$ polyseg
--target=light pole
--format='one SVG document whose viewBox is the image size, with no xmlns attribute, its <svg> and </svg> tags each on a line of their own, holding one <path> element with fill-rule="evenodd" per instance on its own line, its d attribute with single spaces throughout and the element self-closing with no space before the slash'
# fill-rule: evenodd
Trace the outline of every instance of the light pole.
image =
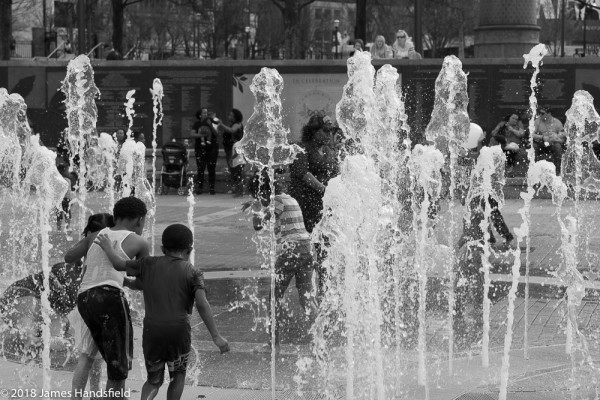
<svg viewBox="0 0 600 400">
<path fill-rule="evenodd" d="M 254 59 L 255 59 L 256 47 L 256 36 L 258 24 L 258 14 L 254 13 L 250 13 L 249 15 L 250 29 L 250 53 L 249 58 Z"/>
<path fill-rule="evenodd" d="M 245 59 L 249 58 L 249 40 L 250 28 L 251 27 L 247 26 L 245 28 Z"/>
<path fill-rule="evenodd" d="M 335 47 L 335 57 L 333 58 L 337 59 L 338 57 L 338 47 L 339 43 L 338 38 L 339 25 L 340 21 L 336 19 L 334 22 L 333 40 Z"/>
<path fill-rule="evenodd" d="M 414 11 L 415 15 L 414 28 L 415 32 L 414 33 L 414 41 L 415 51 L 424 56 L 422 41 L 422 17 L 423 9 L 422 0 L 414 0 Z"/>
<path fill-rule="evenodd" d="M 587 9 L 588 5 L 587 0 L 585 0 L 583 4 L 584 4 L 583 12 L 582 16 L 583 22 L 583 52 L 582 57 L 585 57 L 587 52 L 586 34 L 587 28 L 586 19 Z"/>
<path fill-rule="evenodd" d="M 195 56 L 200 59 L 200 25 L 201 19 L 202 17 L 200 13 L 196 13 L 195 15 L 194 22 L 194 38 Z"/>
<path fill-rule="evenodd" d="M 195 17 L 190 18 L 190 19 L 192 23 L 192 48 L 192 57 L 195 58 L 196 56 L 196 22 Z"/>
<path fill-rule="evenodd" d="M 566 0 L 561 0 L 561 57 L 565 58 L 565 8 L 565 4 Z"/>
</svg>

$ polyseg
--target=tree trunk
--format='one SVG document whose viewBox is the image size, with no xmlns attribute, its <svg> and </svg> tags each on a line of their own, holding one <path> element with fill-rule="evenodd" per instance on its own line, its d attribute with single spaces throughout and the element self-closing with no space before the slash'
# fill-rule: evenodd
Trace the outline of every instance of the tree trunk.
<svg viewBox="0 0 600 400">
<path fill-rule="evenodd" d="M 356 0 L 356 22 L 354 35 L 355 39 L 362 39 L 366 44 L 366 20 L 367 22 L 366 10 L 367 0 Z"/>
<path fill-rule="evenodd" d="M 191 53 L 189 43 L 189 39 L 187 33 L 187 31 L 184 31 L 183 34 L 183 39 L 184 49 L 185 54 L 187 57 L 191 57 L 192 54 Z M 194 46 L 196 45 L 196 41 L 194 39 Z"/>
<path fill-rule="evenodd" d="M 464 60 L 465 56 L 465 47 L 464 26 L 464 20 L 461 20 L 461 22 L 459 26 L 459 46 L 458 53 L 459 59 Z M 464 18 L 464 13 L 463 16 Z"/>
<path fill-rule="evenodd" d="M 113 13 L 112 18 L 113 28 L 112 43 L 114 48 L 119 54 L 123 54 L 122 49 L 123 36 L 124 16 L 124 7 L 123 0 L 111 0 Z"/>
<path fill-rule="evenodd" d="M 12 0 L 0 0 L 0 60 L 9 60 L 11 55 L 11 49 L 10 49 L 12 37 Z"/>
<path fill-rule="evenodd" d="M 290 4 L 286 6 L 286 7 L 283 13 L 284 20 L 285 34 L 285 58 L 288 59 L 298 58 L 296 53 L 297 51 L 297 47 L 298 35 L 297 31 L 298 11 L 296 6 Z"/>
</svg>

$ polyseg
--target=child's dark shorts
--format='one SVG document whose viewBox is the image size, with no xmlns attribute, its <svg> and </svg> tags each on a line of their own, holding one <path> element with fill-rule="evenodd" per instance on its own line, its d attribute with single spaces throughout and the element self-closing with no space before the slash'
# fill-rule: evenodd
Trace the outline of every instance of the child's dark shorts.
<svg viewBox="0 0 600 400">
<path fill-rule="evenodd" d="M 164 372 L 165 364 L 168 368 L 170 377 L 173 378 L 175 373 L 186 373 L 191 347 L 191 327 L 188 321 L 182 322 L 167 323 L 163 322 L 150 322 L 144 319 L 142 344 L 147 374 L 147 381 L 153 385 L 161 385 L 164 379 Z"/>
<path fill-rule="evenodd" d="M 133 347 L 133 329 L 128 304 L 123 291 L 110 285 L 97 286 L 79 294 L 77 301 L 77 307 L 107 365 L 107 374 L 109 380 L 126 380 L 132 365 Z"/>
</svg>

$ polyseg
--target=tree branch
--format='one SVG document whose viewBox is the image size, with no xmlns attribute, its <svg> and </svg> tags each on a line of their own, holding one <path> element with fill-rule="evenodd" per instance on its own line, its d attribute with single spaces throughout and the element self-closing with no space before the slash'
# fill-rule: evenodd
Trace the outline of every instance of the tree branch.
<svg viewBox="0 0 600 400">
<path fill-rule="evenodd" d="M 271 1 L 282 13 L 284 10 L 284 6 L 281 4 L 280 4 L 278 0 L 271 0 Z"/>
<path fill-rule="evenodd" d="M 142 0 L 125 0 L 123 3 L 123 8 L 124 8 L 130 5 L 144 1 Z"/>
<path fill-rule="evenodd" d="M 317 0 L 308 0 L 302 4 L 298 7 L 298 10 L 300 10 L 312 3 L 316 1 Z"/>
</svg>

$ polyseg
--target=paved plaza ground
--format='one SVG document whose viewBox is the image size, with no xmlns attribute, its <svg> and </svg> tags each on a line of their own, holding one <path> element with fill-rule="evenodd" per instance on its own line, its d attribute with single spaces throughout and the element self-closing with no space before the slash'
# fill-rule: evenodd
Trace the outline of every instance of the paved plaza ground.
<svg viewBox="0 0 600 400">
<path fill-rule="evenodd" d="M 253 241 L 254 234 L 249 217 L 239 211 L 242 199 L 223 194 L 195 196 L 194 218 L 195 230 L 195 264 L 204 271 L 208 289 L 208 295 L 221 333 L 231 342 L 230 354 L 220 355 L 195 312 L 193 344 L 196 351 L 194 367 L 184 394 L 184 399 L 271 399 L 270 353 L 252 351 L 256 346 L 268 340 L 264 325 L 256 322 L 257 307 L 246 301 L 248 293 L 255 293 L 257 298 L 267 299 L 270 277 L 260 266 L 261 261 Z M 536 199 L 532 208 L 530 268 L 531 274 L 531 297 L 526 303 L 521 285 L 515 304 L 515 329 L 510 361 L 509 399 L 545 399 L 594 398 L 589 388 L 582 387 L 571 390 L 571 357 L 565 353 L 564 289 L 550 273 L 560 265 L 560 230 L 551 200 Z M 468 351 L 456 354 L 452 374 L 448 374 L 446 357 L 442 354 L 430 354 L 428 358 L 428 394 L 416 383 L 417 354 L 407 352 L 401 380 L 405 399 L 497 399 L 501 357 L 505 337 L 507 298 L 498 294 L 492 307 L 490 319 L 490 367 L 481 368 L 480 348 L 476 345 Z M 600 235 L 596 228 L 600 220 L 595 203 L 582 203 L 578 211 L 582 230 L 588 232 L 580 241 L 587 250 L 587 258 L 579 260 L 579 268 L 588 279 L 586 297 L 578 309 L 580 328 L 587 338 L 596 338 L 600 328 L 600 309 L 598 305 L 599 281 L 595 281 L 600 253 Z M 321 398 L 316 377 L 308 377 L 309 383 L 301 396 L 296 393 L 297 360 L 310 354 L 310 345 L 301 323 L 290 320 L 283 326 L 281 354 L 277 356 L 277 376 L 276 399 Z M 0 389 L 29 388 L 42 383 L 42 370 L 37 366 L 20 364 L 7 357 L 0 364 Z M 163 228 L 172 223 L 186 222 L 189 205 L 185 197 L 173 195 L 157 196 L 157 208 L 155 237 L 157 253 Z M 135 330 L 135 352 L 137 357 L 127 386 L 132 389 L 132 398 L 138 398 L 144 375 L 141 353 L 141 324 L 138 319 Z M 493 260 L 492 276 L 495 290 L 505 294 L 512 261 L 508 257 L 496 256 Z M 51 374 L 53 388 L 69 389 L 74 362 L 59 365 L 66 355 L 57 355 Z M 431 317 L 428 328 L 428 345 L 434 347 L 446 339 L 446 328 L 443 321 Z M 51 263 L 60 261 L 63 250 L 71 244 L 64 233 L 51 232 Z M 522 224 L 518 211 L 523 202 L 519 200 L 507 200 L 503 213 L 510 229 Z M 89 193 L 89 207 L 96 212 L 101 211 L 105 201 L 100 193 Z M 293 312 L 298 313 L 297 293 L 292 284 L 286 297 Z M 529 358 L 524 358 L 525 307 L 528 311 L 528 334 Z M 4 227 L 10 221 L 9 208 L 4 204 L 0 209 L 0 221 Z M 594 363 L 600 363 L 600 353 L 595 342 L 590 341 L 590 354 Z M 562 209 L 562 215 L 577 212 L 571 205 Z M 158 398 L 165 398 L 166 387 L 161 390 Z M 525 261 L 523 256 L 521 274 L 525 273 Z"/>
</svg>

